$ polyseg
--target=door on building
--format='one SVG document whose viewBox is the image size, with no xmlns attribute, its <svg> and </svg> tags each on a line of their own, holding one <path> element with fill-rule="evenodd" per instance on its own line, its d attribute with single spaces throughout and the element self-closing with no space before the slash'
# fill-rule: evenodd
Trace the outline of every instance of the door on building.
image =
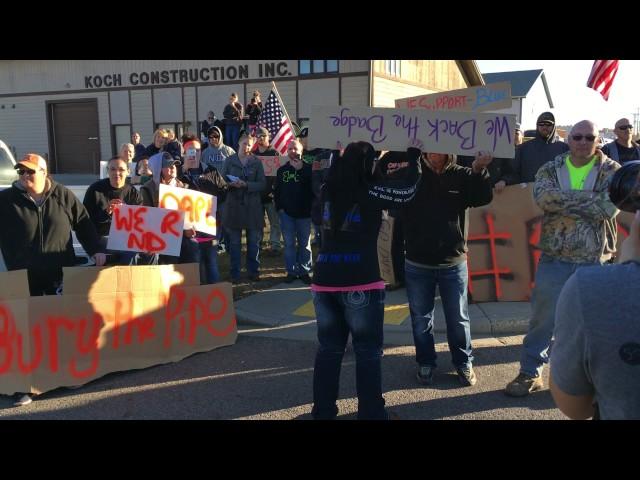
<svg viewBox="0 0 640 480">
<path fill-rule="evenodd" d="M 52 142 L 50 146 L 51 157 L 49 162 L 53 173 L 99 174 L 100 144 L 98 132 L 98 112 L 97 99 L 77 101 L 53 102 L 48 103 L 48 114 L 50 138 Z"/>
</svg>

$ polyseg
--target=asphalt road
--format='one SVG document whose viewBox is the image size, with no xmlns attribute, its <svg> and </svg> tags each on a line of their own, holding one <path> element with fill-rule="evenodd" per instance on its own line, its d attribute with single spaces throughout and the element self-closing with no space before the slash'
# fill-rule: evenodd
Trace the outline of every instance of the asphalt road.
<svg viewBox="0 0 640 480">
<path fill-rule="evenodd" d="M 10 396 L 0 396 L 0 419 L 46 419 L 50 420 L 91 419 L 190 419 L 195 420 L 228 419 L 252 419 L 271 420 L 308 419 L 311 408 L 313 369 L 316 344 L 313 338 L 293 339 L 280 330 L 241 326 L 237 343 L 232 346 L 194 355 L 179 362 L 133 371 L 110 374 L 74 390 L 62 388 L 40 395 L 31 405 L 13 408 Z M 406 345 L 387 345 L 384 350 L 383 367 L 383 387 L 387 405 L 404 420 L 454 419 L 513 420 L 536 419 L 565 419 L 564 415 L 556 409 L 548 389 L 535 393 L 527 398 L 516 399 L 505 396 L 501 390 L 517 373 L 522 336 L 474 339 L 475 367 L 479 380 L 474 387 L 460 387 L 443 337 L 438 338 L 439 364 L 435 384 L 429 388 L 418 385 L 415 379 L 414 348 Z M 355 419 L 357 408 L 355 388 L 355 358 L 350 348 L 345 355 L 342 372 L 339 419 Z"/>
</svg>

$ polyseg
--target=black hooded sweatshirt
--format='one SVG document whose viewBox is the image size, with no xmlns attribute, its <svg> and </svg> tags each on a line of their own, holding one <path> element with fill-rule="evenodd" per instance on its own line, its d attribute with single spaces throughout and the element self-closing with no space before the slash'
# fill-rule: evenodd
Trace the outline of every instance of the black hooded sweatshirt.
<svg viewBox="0 0 640 480">
<path fill-rule="evenodd" d="M 321 194 L 323 216 L 322 231 L 322 243 L 314 267 L 313 285 L 324 287 L 345 287 L 370 284 L 381 280 L 377 252 L 377 243 L 381 220 L 382 209 L 399 207 L 412 199 L 416 191 L 416 184 L 420 171 L 417 160 L 421 154 L 418 149 L 412 148 L 407 151 L 410 162 L 409 173 L 406 180 L 398 180 L 390 178 L 362 184 L 354 194 L 355 201 L 347 210 L 340 228 L 334 231 L 330 216 L 331 208 L 325 185 L 322 189 Z M 334 152 L 334 161 L 339 161 L 338 152 Z"/>
<path fill-rule="evenodd" d="M 478 175 L 469 168 L 460 166 L 450 161 L 440 175 L 427 166 L 423 167 L 423 171 L 417 194 L 411 202 L 401 210 L 400 215 L 403 221 L 405 240 L 406 258 L 409 262 L 432 267 L 444 268 L 458 264 L 466 259 L 468 228 L 467 208 L 489 204 L 492 199 L 492 187 L 488 171 L 484 168 Z"/>
<path fill-rule="evenodd" d="M 544 138 L 536 127 L 536 137 L 522 144 L 516 148 L 515 157 L 513 161 L 513 172 L 505 175 L 506 184 L 511 185 L 521 183 L 535 182 L 535 176 L 540 167 L 546 163 L 555 159 L 555 157 L 569 150 L 569 145 L 556 139 L 556 133 L 555 118 L 551 112 L 545 112 L 538 117 L 537 122 L 549 120 L 553 122 L 554 126 L 548 138 Z"/>
</svg>

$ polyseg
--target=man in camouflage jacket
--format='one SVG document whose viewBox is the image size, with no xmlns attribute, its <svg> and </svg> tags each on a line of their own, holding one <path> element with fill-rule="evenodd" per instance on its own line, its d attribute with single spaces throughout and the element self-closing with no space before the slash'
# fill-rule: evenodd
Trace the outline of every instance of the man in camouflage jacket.
<svg viewBox="0 0 640 480">
<path fill-rule="evenodd" d="M 519 376 L 507 385 L 505 393 L 512 396 L 524 396 L 543 387 L 541 376 L 543 365 L 548 362 L 548 352 L 553 331 L 556 303 L 562 287 L 576 269 L 585 266 L 600 265 L 611 260 L 615 252 L 617 227 L 615 218 L 619 211 L 609 199 L 608 189 L 611 178 L 620 165 L 596 149 L 598 130 L 592 122 L 584 120 L 573 126 L 568 140 L 570 151 L 559 155 L 553 160 L 543 165 L 536 174 L 533 192 L 534 200 L 543 211 L 542 232 L 539 247 L 542 252 L 535 277 L 535 285 L 531 301 L 532 311 L 528 332 L 523 342 Z"/>
</svg>

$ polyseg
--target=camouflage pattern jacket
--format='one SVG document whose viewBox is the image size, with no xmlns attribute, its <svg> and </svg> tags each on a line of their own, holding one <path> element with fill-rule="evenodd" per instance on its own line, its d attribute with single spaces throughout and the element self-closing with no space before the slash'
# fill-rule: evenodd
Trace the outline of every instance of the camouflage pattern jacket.
<svg viewBox="0 0 640 480">
<path fill-rule="evenodd" d="M 608 261 L 615 251 L 617 239 L 617 227 L 615 218 L 619 211 L 609 199 L 608 189 L 613 174 L 621 166 L 600 151 L 596 151 L 596 161 L 585 181 L 583 190 L 571 190 L 569 172 L 566 164 L 569 152 L 559 155 L 553 160 L 543 165 L 536 174 L 533 190 L 534 200 L 543 211 L 542 230 L 539 248 L 545 253 L 557 259 L 573 263 L 591 263 Z"/>
</svg>

